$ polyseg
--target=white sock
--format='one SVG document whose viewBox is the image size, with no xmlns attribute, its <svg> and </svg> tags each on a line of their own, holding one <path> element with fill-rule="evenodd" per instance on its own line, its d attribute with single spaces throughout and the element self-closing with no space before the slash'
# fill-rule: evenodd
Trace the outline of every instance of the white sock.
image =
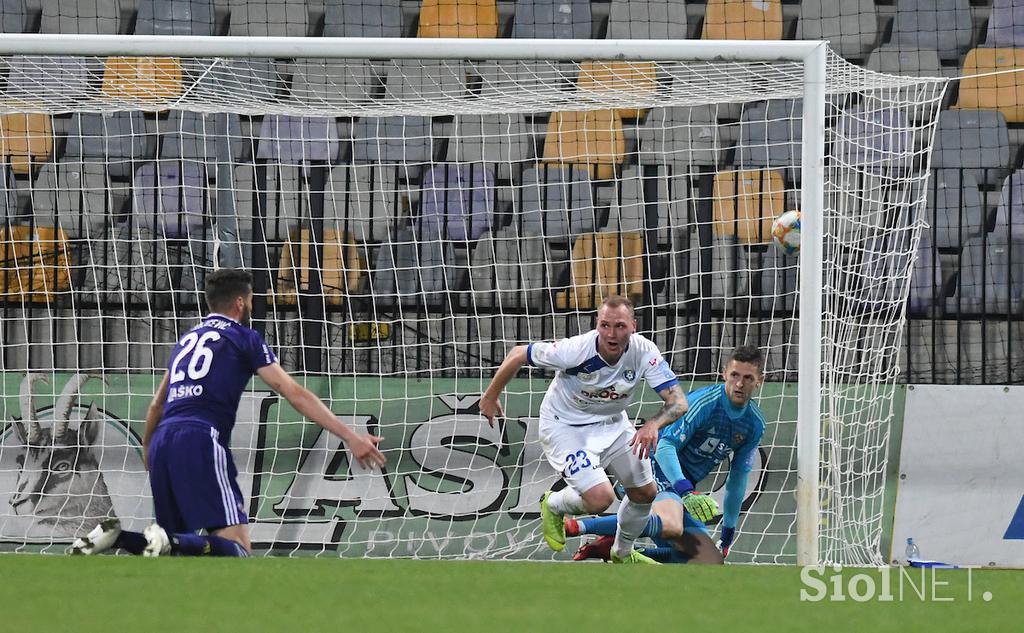
<svg viewBox="0 0 1024 633">
<path fill-rule="evenodd" d="M 555 513 L 563 515 L 576 515 L 584 513 L 585 509 L 584 503 L 580 495 L 572 487 L 568 487 L 552 493 L 548 499 L 548 506 Z"/>
<path fill-rule="evenodd" d="M 631 501 L 627 496 L 622 500 L 617 514 L 618 526 L 612 551 L 619 558 L 625 558 L 631 553 L 634 541 L 640 536 L 650 517 L 653 503 L 642 504 Z"/>
</svg>

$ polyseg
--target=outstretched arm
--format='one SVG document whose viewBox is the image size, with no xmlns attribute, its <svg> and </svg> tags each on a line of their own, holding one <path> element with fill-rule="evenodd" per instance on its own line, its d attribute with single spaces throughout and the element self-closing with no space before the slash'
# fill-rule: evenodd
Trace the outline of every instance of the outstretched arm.
<svg viewBox="0 0 1024 633">
<path fill-rule="evenodd" d="M 757 449 L 755 445 L 744 450 L 738 451 L 734 454 L 726 485 L 726 491 L 724 501 L 721 538 L 720 544 L 723 555 L 727 556 L 732 543 L 735 537 L 735 531 L 747 485 L 753 454 Z"/>
<path fill-rule="evenodd" d="M 383 466 L 387 460 L 377 447 L 382 438 L 370 435 L 360 435 L 338 419 L 316 395 L 298 383 L 275 362 L 257 369 L 260 377 L 273 389 L 290 403 L 300 413 L 315 423 L 343 440 L 347 445 L 353 456 L 364 468 Z"/>
<path fill-rule="evenodd" d="M 647 420 L 634 436 L 630 444 L 641 459 L 653 454 L 658 444 L 659 431 L 664 427 L 674 422 L 687 411 L 687 401 L 680 387 L 676 383 L 661 390 L 659 394 L 665 403 L 659 412 Z"/>
<path fill-rule="evenodd" d="M 509 382 L 528 361 L 527 353 L 528 345 L 519 345 L 514 347 L 509 351 L 480 400 L 480 411 L 488 420 L 490 426 L 494 427 L 495 419 L 504 415 L 503 409 L 499 400 L 500 395 Z"/>
<path fill-rule="evenodd" d="M 148 448 L 153 434 L 160 420 L 166 398 L 169 380 L 166 370 L 163 378 L 148 408 L 146 418 L 143 436 L 143 461 L 146 468 L 148 471 Z"/>
</svg>

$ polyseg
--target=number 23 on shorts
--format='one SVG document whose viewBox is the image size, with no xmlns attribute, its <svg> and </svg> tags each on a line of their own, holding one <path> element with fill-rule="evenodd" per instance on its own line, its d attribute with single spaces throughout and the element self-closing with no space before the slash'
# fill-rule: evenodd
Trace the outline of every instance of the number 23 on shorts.
<svg viewBox="0 0 1024 633">
<path fill-rule="evenodd" d="M 588 468 L 592 466 L 592 463 L 585 450 L 579 450 L 575 452 L 568 454 L 565 459 L 566 465 L 566 474 L 570 476 L 574 475 L 584 468 Z"/>
</svg>

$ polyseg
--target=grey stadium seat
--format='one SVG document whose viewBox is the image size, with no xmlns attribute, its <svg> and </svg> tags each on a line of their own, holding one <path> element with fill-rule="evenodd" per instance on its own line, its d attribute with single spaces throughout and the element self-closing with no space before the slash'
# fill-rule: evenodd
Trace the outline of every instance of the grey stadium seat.
<svg viewBox="0 0 1024 633">
<path fill-rule="evenodd" d="M 325 4 L 324 23 L 324 37 L 401 37 L 403 29 L 403 16 L 400 0 L 327 0 Z"/>
<path fill-rule="evenodd" d="M 981 198 L 976 179 L 970 172 L 962 173 L 955 169 L 941 169 L 936 171 L 928 185 L 926 219 L 930 223 L 934 223 L 935 247 L 941 249 L 961 248 L 964 242 L 971 237 L 981 234 L 985 229 L 985 221 Z"/>
<path fill-rule="evenodd" d="M 828 40 L 837 53 L 847 59 L 863 59 L 874 46 L 878 37 L 877 18 L 874 0 L 803 0 L 800 6 L 800 17 L 797 28 L 796 39 Z"/>
<path fill-rule="evenodd" d="M 607 34 L 607 39 L 685 39 L 687 35 L 687 22 L 686 3 L 682 0 L 613 0 L 610 7 Z"/>
<path fill-rule="evenodd" d="M 59 34 L 115 34 L 119 32 L 120 20 L 120 9 L 118 0 L 40 0 L 41 12 L 40 33 Z"/>
<path fill-rule="evenodd" d="M 692 172 L 694 167 L 717 165 L 721 145 L 714 106 L 674 107 L 654 108 L 648 114 L 643 126 L 638 132 L 639 150 L 639 163 L 644 164 L 657 164 L 666 163 L 672 166 L 675 174 Z"/>
<path fill-rule="evenodd" d="M 26 18 L 26 9 L 24 0 L 3 0 L 0 3 L 0 32 L 7 33 L 20 33 L 24 31 Z"/>
<path fill-rule="evenodd" d="M 590 0 L 517 0 L 513 22 L 512 38 L 576 39 L 589 39 L 592 35 L 592 18 Z"/>
<path fill-rule="evenodd" d="M 740 141 L 737 151 L 736 159 L 738 166 L 745 168 L 755 168 L 788 169 L 791 176 L 799 176 L 799 167 L 802 163 L 802 102 L 797 100 L 773 100 L 744 107 L 740 122 Z"/>
<path fill-rule="evenodd" d="M 1004 176 L 1011 160 L 1007 124 L 1003 114 L 994 110 L 946 110 L 940 113 L 932 157 L 932 165 L 936 168 L 962 168 L 970 170 L 979 183 L 993 184 Z"/>
<path fill-rule="evenodd" d="M 1024 0 L 992 0 L 986 36 L 983 46 L 997 48 L 1015 48 L 1024 47 Z"/>
<path fill-rule="evenodd" d="M 891 42 L 901 47 L 929 49 L 936 50 L 943 59 L 955 60 L 970 47 L 973 27 L 969 0 L 898 0 L 892 29 Z"/>
<path fill-rule="evenodd" d="M 521 203 L 522 235 L 543 236 L 550 239 L 561 239 L 596 229 L 595 214 L 592 185 L 587 171 L 574 168 L 554 165 L 542 165 L 524 170 L 522 177 Z"/>
<path fill-rule="evenodd" d="M 988 314 L 995 315 L 1020 315 L 1024 306 L 1024 236 L 1009 236 L 994 233 L 973 238 L 965 245 L 962 255 L 960 273 L 955 294 L 946 301 L 947 313 L 966 315 Z"/>
<path fill-rule="evenodd" d="M 214 20 L 212 0 L 139 0 L 135 31 L 139 35 L 212 35 Z"/>
<path fill-rule="evenodd" d="M 229 0 L 230 11 L 229 36 L 279 36 L 302 37 L 307 35 L 309 18 L 305 0 Z"/>
</svg>

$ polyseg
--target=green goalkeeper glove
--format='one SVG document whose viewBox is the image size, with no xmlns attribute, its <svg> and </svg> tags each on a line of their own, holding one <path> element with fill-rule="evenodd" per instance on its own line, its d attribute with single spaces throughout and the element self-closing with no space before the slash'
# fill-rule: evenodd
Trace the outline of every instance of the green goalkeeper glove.
<svg viewBox="0 0 1024 633">
<path fill-rule="evenodd" d="M 687 511 L 697 520 L 706 523 L 712 520 L 719 512 L 719 507 L 716 501 L 708 494 L 700 494 L 692 493 L 684 496 L 682 500 Z"/>
</svg>

